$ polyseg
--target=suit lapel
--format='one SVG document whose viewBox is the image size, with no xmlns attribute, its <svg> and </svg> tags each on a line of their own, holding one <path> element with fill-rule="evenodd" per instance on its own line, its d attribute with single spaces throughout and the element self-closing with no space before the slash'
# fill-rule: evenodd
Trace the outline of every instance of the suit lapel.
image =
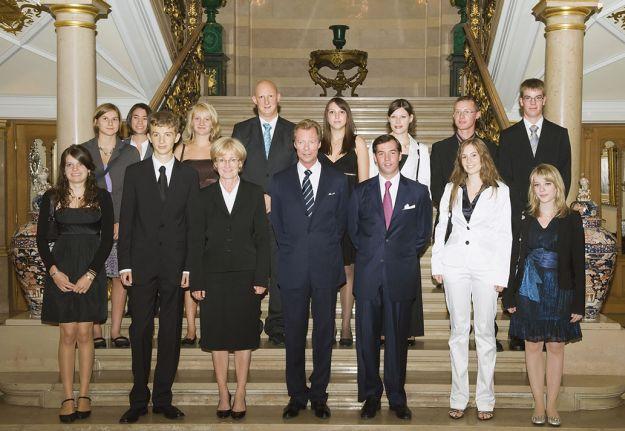
<svg viewBox="0 0 625 431">
<path fill-rule="evenodd" d="M 278 151 L 277 147 L 281 141 L 281 135 L 284 131 L 283 129 L 283 125 L 281 124 L 280 117 L 278 117 L 273 135 L 269 153 L 270 159 L 273 152 Z M 262 140 L 262 141 L 264 145 L 264 140 Z"/>
<path fill-rule="evenodd" d="M 548 148 L 551 137 L 551 129 L 549 125 L 547 120 L 543 118 L 542 130 L 540 130 L 540 135 L 536 155 L 536 160 L 543 160 Z"/>
<path fill-rule="evenodd" d="M 180 174 L 181 162 L 174 158 L 174 164 L 172 168 L 171 178 L 170 178 L 165 201 L 164 203 L 167 203 L 176 196 L 176 191 L 178 183 L 178 177 Z"/>
<path fill-rule="evenodd" d="M 313 212 L 312 216 L 314 216 L 316 212 L 316 209 L 318 206 L 324 199 L 327 195 L 329 188 L 329 179 L 327 173 L 327 167 L 323 164 L 321 164 L 320 176 L 319 180 L 318 189 L 316 193 L 316 197 L 313 208 Z M 303 195 L 302 198 L 303 201 Z"/>
<path fill-rule="evenodd" d="M 389 232 L 393 226 L 393 223 L 403 209 L 408 199 L 408 192 L 407 187 L 408 187 L 406 178 L 400 175 L 400 179 L 398 185 L 398 189 L 396 197 L 390 224 L 389 225 Z"/>
<path fill-rule="evenodd" d="M 288 173 L 289 177 L 287 183 L 291 188 L 291 192 L 295 198 L 295 202 L 297 202 L 297 205 L 300 206 L 302 214 L 306 215 L 305 214 L 305 205 L 303 197 L 301 185 L 297 169 L 297 163 L 290 168 Z"/>
<path fill-rule="evenodd" d="M 147 183 L 147 189 L 151 195 L 151 200 L 158 203 L 163 204 L 161 200 L 159 191 L 158 186 L 158 182 L 156 176 L 155 177 L 154 162 L 150 158 L 148 162 L 147 159 L 144 163 L 144 176 Z"/>
<path fill-rule="evenodd" d="M 247 201 L 246 197 L 247 187 L 243 180 L 239 178 L 239 182 L 238 189 L 233 206 L 232 211 L 229 215 L 234 216 L 236 212 L 240 210 L 241 206 Z M 227 209 L 225 206 L 225 200 L 224 203 L 224 207 L 227 213 Z M 223 202 L 223 197 L 222 200 Z"/>
<path fill-rule="evenodd" d="M 251 142 L 256 143 L 260 146 L 260 150 L 265 157 L 265 160 L 267 160 L 265 153 L 264 145 L 264 141 L 262 129 L 262 125 L 259 117 L 257 116 L 253 122 L 252 131 Z"/>
<path fill-rule="evenodd" d="M 517 124 L 517 138 L 520 145 L 520 154 L 532 161 L 534 158 L 531 148 L 531 146 L 525 125 L 525 124 L 522 118 Z"/>
<path fill-rule="evenodd" d="M 371 181 L 371 189 L 369 193 L 373 195 L 373 199 L 374 205 L 377 211 L 379 218 L 381 218 L 383 226 L 385 226 L 385 219 L 384 215 L 383 204 L 381 195 L 379 179 L 379 174 L 375 177 L 376 181 Z"/>
</svg>

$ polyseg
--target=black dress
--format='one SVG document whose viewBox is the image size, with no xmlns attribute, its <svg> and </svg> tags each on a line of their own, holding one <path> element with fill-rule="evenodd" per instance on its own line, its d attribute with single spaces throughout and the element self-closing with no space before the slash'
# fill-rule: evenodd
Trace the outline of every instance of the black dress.
<svg viewBox="0 0 625 431">
<path fill-rule="evenodd" d="M 510 336 L 533 342 L 569 342 L 579 340 L 582 336 L 579 322 L 570 323 L 574 291 L 570 289 L 560 289 L 558 281 L 558 255 L 557 251 L 559 218 L 554 217 L 546 228 L 543 228 L 535 218 L 530 219 L 527 242 L 528 252 L 523 270 L 523 280 L 516 294 L 516 305 L 517 311 L 511 315 Z"/>
<path fill-rule="evenodd" d="M 355 149 L 352 149 L 333 163 L 327 156 L 324 157 L 325 161 L 338 170 L 342 172 L 346 175 L 348 182 L 349 196 L 351 194 L 358 181 L 358 172 L 357 155 Z M 342 241 L 343 259 L 345 267 L 355 262 L 356 251 L 347 233 L 346 232 Z"/>
<path fill-rule="evenodd" d="M 110 194 L 106 190 L 98 189 L 98 204 L 92 207 L 76 208 L 56 208 L 53 213 L 59 235 L 50 251 L 47 235 L 54 220 L 50 220 L 50 191 L 43 196 L 38 220 L 37 237 L 37 246 L 47 273 L 44 291 L 41 321 L 51 323 L 88 322 L 101 322 L 107 319 L 107 280 L 103 265 L 110 252 L 113 242 L 113 207 Z M 50 268 L 55 264 L 58 270 L 68 276 L 70 282 L 74 283 L 91 269 L 98 274 L 86 293 L 62 292 L 49 275 Z"/>
</svg>

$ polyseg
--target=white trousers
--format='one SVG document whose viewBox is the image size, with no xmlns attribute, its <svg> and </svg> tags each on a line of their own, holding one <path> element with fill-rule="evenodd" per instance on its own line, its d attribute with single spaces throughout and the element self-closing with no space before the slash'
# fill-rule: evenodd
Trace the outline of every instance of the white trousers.
<svg viewBox="0 0 625 431">
<path fill-rule="evenodd" d="M 478 369 L 476 387 L 476 403 L 479 411 L 492 411 L 495 405 L 494 384 L 494 372 L 496 360 L 496 344 L 494 322 L 496 316 L 498 295 L 491 281 L 490 271 L 483 271 L 459 267 L 445 267 L 443 275 L 446 301 L 450 316 L 451 333 L 449 341 L 452 375 L 452 385 L 450 399 L 450 408 L 464 410 L 469 402 L 469 377 L 468 373 L 469 351 L 469 339 L 471 323 L 471 304 L 473 304 L 474 320 L 474 331 L 478 362 Z"/>
</svg>

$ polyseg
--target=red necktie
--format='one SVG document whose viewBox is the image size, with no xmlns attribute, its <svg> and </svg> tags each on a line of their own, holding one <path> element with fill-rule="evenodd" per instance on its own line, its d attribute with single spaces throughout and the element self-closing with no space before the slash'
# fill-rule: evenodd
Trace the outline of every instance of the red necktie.
<svg viewBox="0 0 625 431">
<path fill-rule="evenodd" d="M 383 199 L 383 206 L 386 228 L 388 229 L 391 221 L 393 210 L 392 202 L 390 192 L 390 188 L 392 184 L 390 181 L 386 181 L 385 186 L 385 191 Z"/>
</svg>

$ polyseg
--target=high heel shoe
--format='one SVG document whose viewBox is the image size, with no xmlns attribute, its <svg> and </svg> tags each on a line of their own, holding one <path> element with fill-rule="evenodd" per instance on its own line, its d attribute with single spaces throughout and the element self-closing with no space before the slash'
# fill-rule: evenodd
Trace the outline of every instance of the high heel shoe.
<svg viewBox="0 0 625 431">
<path fill-rule="evenodd" d="M 91 410 L 84 411 L 76 410 L 75 414 L 76 414 L 77 419 L 85 419 L 89 417 L 91 413 Z M 78 400 L 82 399 L 86 399 L 89 400 L 90 405 L 91 403 L 91 398 L 87 396 L 80 396 L 79 395 Z"/>
<path fill-rule="evenodd" d="M 228 417 L 233 413 L 231 408 L 225 410 L 216 409 L 216 416 L 221 419 L 224 419 Z M 231 405 L 231 398 L 232 398 L 230 393 L 228 393 L 228 402 L 229 408 Z"/>
<path fill-rule="evenodd" d="M 70 414 L 59 414 L 59 418 L 61 422 L 66 423 L 70 423 L 74 422 L 77 417 L 76 413 L 75 411 Z M 72 401 L 72 406 L 75 398 L 67 398 L 69 399 L 65 399 L 61 404 L 61 408 L 67 401 Z"/>
<path fill-rule="evenodd" d="M 236 411 L 232 410 L 231 415 L 232 419 L 237 420 L 243 419 L 245 417 L 246 413 L 246 407 L 245 409 L 245 410 L 240 411 Z M 246 406 L 246 402 L 244 398 L 244 405 Z"/>
</svg>

